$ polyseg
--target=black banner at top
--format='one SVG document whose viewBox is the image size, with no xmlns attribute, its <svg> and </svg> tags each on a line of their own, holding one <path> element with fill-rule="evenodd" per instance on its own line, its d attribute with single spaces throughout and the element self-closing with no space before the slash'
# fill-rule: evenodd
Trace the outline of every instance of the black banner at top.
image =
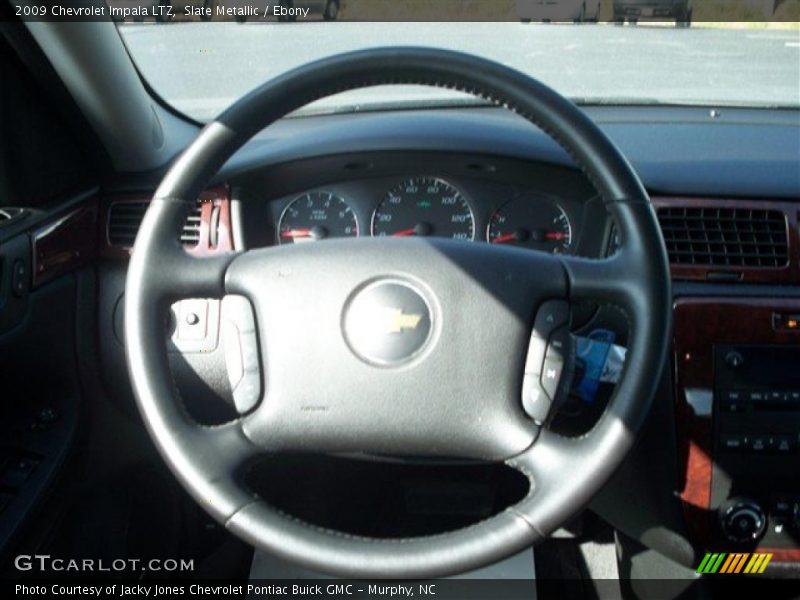
<svg viewBox="0 0 800 600">
<path fill-rule="evenodd" d="M 38 0 L 0 0 L 9 4 L 9 10 L 0 11 L 4 20 L 26 20 L 60 22 L 82 22 L 101 21 L 175 23 L 196 21 L 215 22 L 288 22 L 320 19 L 345 21 L 404 22 L 414 21 L 435 22 L 514 22 L 591 23 L 595 22 L 634 23 L 650 21 L 683 25 L 710 23 L 772 23 L 794 28 L 800 27 L 800 0 L 461 0 Z"/>
</svg>

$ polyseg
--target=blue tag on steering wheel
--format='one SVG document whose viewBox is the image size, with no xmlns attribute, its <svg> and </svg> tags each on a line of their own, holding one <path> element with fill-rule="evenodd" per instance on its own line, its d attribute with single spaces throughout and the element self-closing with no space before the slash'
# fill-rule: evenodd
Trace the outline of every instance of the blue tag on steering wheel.
<svg viewBox="0 0 800 600">
<path fill-rule="evenodd" d="M 603 329 L 596 329 L 590 333 L 588 337 L 576 336 L 576 358 L 579 368 L 582 367 L 583 375 L 580 381 L 574 385 L 572 392 L 587 403 L 592 403 L 595 398 L 609 351 L 615 339 L 614 332 Z"/>
</svg>

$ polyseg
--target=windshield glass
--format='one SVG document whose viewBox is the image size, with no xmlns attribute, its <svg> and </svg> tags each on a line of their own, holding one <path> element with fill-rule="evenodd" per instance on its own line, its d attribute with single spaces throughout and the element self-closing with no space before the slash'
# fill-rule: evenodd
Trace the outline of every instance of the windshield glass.
<svg viewBox="0 0 800 600">
<path fill-rule="evenodd" d="M 472 22 L 348 22 L 347 11 L 357 0 L 304 2 L 294 0 L 291 6 L 309 5 L 296 22 L 253 16 L 220 16 L 187 16 L 193 2 L 171 3 L 167 22 L 121 22 L 118 30 L 142 76 L 169 105 L 199 121 L 211 120 L 235 100 L 259 84 L 294 67 L 340 52 L 392 45 L 428 46 L 463 51 L 492 59 L 530 74 L 581 104 L 675 104 L 686 105 L 800 107 L 800 30 L 797 22 L 691 22 L 670 21 L 650 22 L 628 16 L 621 23 L 530 23 L 514 2 L 515 20 Z M 457 93 L 427 88 L 393 86 L 361 90 L 326 99 L 300 111 L 310 113 L 442 105 L 477 101 Z M 215 5 L 214 0 L 195 0 L 193 6 Z"/>
</svg>

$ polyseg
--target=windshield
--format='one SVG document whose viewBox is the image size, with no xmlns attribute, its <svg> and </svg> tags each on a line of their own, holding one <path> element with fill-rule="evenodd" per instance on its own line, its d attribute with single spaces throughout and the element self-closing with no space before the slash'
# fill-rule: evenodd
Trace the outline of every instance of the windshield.
<svg viewBox="0 0 800 600">
<path fill-rule="evenodd" d="M 247 23 L 211 18 L 210 22 L 188 18 L 176 6 L 174 19 L 166 23 L 121 23 L 118 29 L 138 69 L 156 93 L 177 110 L 197 120 L 207 122 L 255 86 L 294 67 L 340 52 L 392 45 L 428 46 L 462 51 L 486 57 L 528 73 L 581 104 L 663 104 L 723 106 L 800 107 L 800 32 L 797 22 L 691 23 L 691 27 L 662 22 L 650 23 L 628 18 L 624 25 L 613 23 L 573 24 L 528 23 L 524 20 L 488 22 L 346 22 L 347 1 L 336 2 L 337 20 L 327 20 L 325 1 L 316 16 L 311 9 L 295 23 L 249 17 Z M 299 111 L 310 113 L 475 103 L 475 99 L 453 92 L 427 88 L 393 86 L 361 90 L 326 99 Z"/>
</svg>

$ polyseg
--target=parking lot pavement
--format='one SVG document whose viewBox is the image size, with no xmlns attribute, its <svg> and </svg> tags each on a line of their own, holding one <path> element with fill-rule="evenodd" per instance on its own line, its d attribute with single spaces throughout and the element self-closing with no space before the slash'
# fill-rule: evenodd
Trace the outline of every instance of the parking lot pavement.
<svg viewBox="0 0 800 600">
<path fill-rule="evenodd" d="M 646 26 L 580 25 L 525 25 L 518 23 L 313 23 L 178 23 L 163 25 L 123 25 L 119 29 L 146 78 L 160 94 L 179 109 L 199 118 L 208 120 L 241 95 L 274 75 L 321 57 L 362 48 L 392 45 L 412 45 L 450 48 L 485 56 L 529 73 L 570 97 L 592 101 L 614 99 L 679 103 L 709 103 L 773 105 L 800 104 L 800 31 L 785 30 L 678 29 Z M 419 91 L 399 90 L 392 92 L 406 98 Z M 363 98 L 372 97 L 370 92 L 361 92 Z"/>
</svg>

